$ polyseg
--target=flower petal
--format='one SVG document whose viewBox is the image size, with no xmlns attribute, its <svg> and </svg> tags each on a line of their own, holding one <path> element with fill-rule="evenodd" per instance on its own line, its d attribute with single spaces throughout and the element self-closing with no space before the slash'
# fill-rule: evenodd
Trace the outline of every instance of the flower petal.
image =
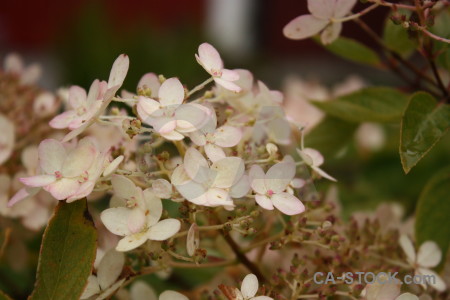
<svg viewBox="0 0 450 300">
<path fill-rule="evenodd" d="M 223 189 L 217 188 L 210 188 L 206 193 L 207 202 L 203 205 L 212 207 L 221 206 L 229 206 L 233 208 L 234 204 L 233 202 L 229 196 L 227 191 Z"/>
<path fill-rule="evenodd" d="M 99 293 L 100 293 L 100 289 L 97 278 L 95 275 L 89 275 L 87 283 L 87 285 L 84 290 L 82 296 L 81 294 L 80 299 L 87 299 Z"/>
<path fill-rule="evenodd" d="M 153 113 L 160 109 L 160 103 L 152 99 L 146 97 L 140 96 L 138 98 L 138 102 L 136 108 L 137 108 L 137 112 L 141 120 L 147 123 L 149 117 L 150 118 L 151 117 Z"/>
<path fill-rule="evenodd" d="M 130 235 L 131 233 L 127 225 L 127 222 L 130 211 L 127 207 L 117 207 L 115 208 L 110 208 L 103 211 L 100 216 L 103 223 L 107 229 L 111 232 L 116 235 L 124 236 L 126 235 Z"/>
<path fill-rule="evenodd" d="M 258 165 L 254 165 L 250 168 L 249 175 L 252 189 L 257 193 L 263 195 L 267 193 L 267 189 L 265 185 L 265 174 L 262 168 Z"/>
<path fill-rule="evenodd" d="M 138 233 L 131 235 L 126 236 L 119 241 L 116 247 L 116 251 L 124 252 L 132 250 L 142 245 L 148 240 L 147 235 L 144 231 L 143 233 Z"/>
<path fill-rule="evenodd" d="M 337 179 L 336 179 L 321 169 L 317 167 L 314 167 L 313 165 L 312 169 L 322 177 L 327 179 L 331 181 L 337 182 Z"/>
<path fill-rule="evenodd" d="M 256 194 L 255 197 L 255 199 L 258 205 L 259 205 L 263 208 L 269 210 L 273 210 L 274 208 L 272 201 L 270 198 L 264 195 L 260 194 Z"/>
<path fill-rule="evenodd" d="M 66 199 L 76 193 L 80 186 L 80 183 L 76 180 L 74 179 L 62 178 L 44 187 L 44 190 L 48 191 L 54 198 L 58 200 L 62 200 Z"/>
<path fill-rule="evenodd" d="M 241 286 L 241 292 L 244 297 L 244 298 L 248 299 L 253 297 L 256 295 L 259 286 L 258 279 L 254 274 L 248 274 L 244 279 Z"/>
<path fill-rule="evenodd" d="M 352 9 L 355 5 L 357 1 L 358 0 L 336 0 L 335 8 L 334 10 L 334 14 L 333 14 L 335 18 L 341 18 L 350 13 Z M 311 0 L 313 1 L 315 0 Z"/>
<path fill-rule="evenodd" d="M 235 72 L 236 71 L 226 69 L 222 69 L 222 74 L 220 78 L 221 78 L 227 81 L 234 81 L 232 82 L 239 80 L 239 73 Z"/>
<path fill-rule="evenodd" d="M 146 215 L 144 211 L 139 207 L 136 207 L 131 209 L 127 219 L 127 225 L 131 233 L 137 233 L 141 231 L 146 223 Z"/>
<path fill-rule="evenodd" d="M 183 102 L 185 95 L 185 91 L 183 86 L 178 78 L 172 77 L 174 78 L 170 78 L 163 82 L 159 90 L 159 100 L 162 106 L 169 106 L 173 105 L 178 106 Z"/>
<path fill-rule="evenodd" d="M 66 151 L 62 143 L 56 140 L 52 139 L 46 139 L 40 143 L 38 150 L 39 154 L 39 164 L 41 168 L 45 173 L 49 174 L 53 174 L 57 171 L 61 171 L 64 162 L 66 158 Z"/>
<path fill-rule="evenodd" d="M 213 162 L 216 162 L 222 159 L 226 158 L 225 152 L 224 152 L 222 148 L 216 145 L 207 143 L 204 147 L 205 153 L 209 159 Z"/>
<path fill-rule="evenodd" d="M 85 138 L 81 140 L 76 148 L 70 151 L 65 159 L 62 167 L 61 172 L 64 177 L 76 177 L 87 171 L 94 161 L 97 155 L 97 151 L 96 147 L 93 142 L 90 138 Z"/>
<path fill-rule="evenodd" d="M 226 89 L 234 92 L 237 93 L 241 91 L 241 87 L 240 87 L 236 84 L 233 82 L 220 78 L 214 78 L 214 81 L 221 86 Z"/>
<path fill-rule="evenodd" d="M 129 57 L 125 54 L 121 54 L 114 62 L 112 67 L 108 81 L 108 88 L 110 88 L 118 86 L 120 87 L 122 85 L 128 71 L 129 67 Z"/>
<path fill-rule="evenodd" d="M 172 193 L 172 185 L 167 180 L 163 179 L 156 179 L 156 180 L 152 182 L 152 189 L 156 196 L 163 199 L 168 199 L 171 197 Z"/>
<path fill-rule="evenodd" d="M 46 186 L 56 181 L 56 177 L 53 175 L 35 175 L 37 176 L 26 177 L 18 179 L 24 184 L 31 187 L 39 187 Z"/>
<path fill-rule="evenodd" d="M 220 55 L 216 49 L 211 45 L 207 43 L 203 43 L 199 46 L 198 51 L 198 55 L 196 55 L 197 62 L 204 67 L 207 72 L 211 73 L 214 71 L 218 71 L 222 70 L 223 66 L 223 63 L 221 59 Z"/>
<path fill-rule="evenodd" d="M 419 300 L 419 296 L 418 298 L 416 295 L 409 293 L 404 293 L 399 296 L 400 297 L 395 298 L 395 300 Z"/>
<path fill-rule="evenodd" d="M 249 176 L 245 175 L 243 175 L 239 181 L 231 187 L 230 192 L 230 197 L 235 198 L 240 198 L 244 196 L 249 192 L 250 188 L 250 181 Z"/>
<path fill-rule="evenodd" d="M 166 291 L 165 291 L 160 295 L 159 300 L 189 300 L 187 297 L 180 293 L 174 291 L 168 290 Z"/>
<path fill-rule="evenodd" d="M 155 73 L 147 73 L 142 76 L 137 86 L 138 89 L 150 89 L 151 91 L 151 97 L 157 97 L 161 84 L 158 77 Z"/>
<path fill-rule="evenodd" d="M 130 289 L 130 293 L 131 297 L 132 300 L 158 300 L 154 290 L 148 285 L 143 281 L 138 281 L 134 282 Z"/>
<path fill-rule="evenodd" d="M 299 214 L 305 211 L 305 207 L 301 201 L 296 197 L 288 193 L 284 192 L 283 193 L 279 193 L 275 194 L 271 197 L 273 205 L 279 210 L 283 213 L 287 215 L 294 215 Z"/>
<path fill-rule="evenodd" d="M 54 117 L 49 123 L 49 124 L 52 128 L 59 129 L 67 128 L 68 127 L 70 123 L 72 123 L 77 116 L 76 111 L 74 110 L 70 110 L 65 112 Z"/>
<path fill-rule="evenodd" d="M 322 44 L 327 45 L 328 45 L 334 42 L 339 36 L 342 30 L 342 23 L 340 22 L 333 22 L 335 23 L 331 23 L 327 26 L 325 28 L 322 32 L 320 37 L 321 39 Z"/>
<path fill-rule="evenodd" d="M 435 289 L 440 292 L 442 292 L 446 290 L 446 284 L 443 280 L 437 273 L 430 269 L 424 268 L 418 268 L 417 273 L 424 275 L 426 275 L 421 277 L 426 278 L 428 285 L 432 286 Z"/>
<path fill-rule="evenodd" d="M 104 170 L 102 175 L 105 177 L 109 176 L 110 175 L 115 172 L 119 165 L 123 162 L 125 156 L 121 155 L 117 157 L 112 161 L 108 165 Z"/>
<path fill-rule="evenodd" d="M 442 252 L 437 244 L 433 241 L 425 241 L 420 247 L 417 256 L 417 262 L 419 266 L 429 268 L 436 267 L 440 262 L 442 258 Z"/>
<path fill-rule="evenodd" d="M 245 169 L 245 165 L 242 159 L 238 157 L 227 157 L 214 162 L 210 169 L 215 172 L 216 172 L 213 184 L 214 187 L 223 188 L 229 188 L 240 180 L 244 173 Z"/>
<path fill-rule="evenodd" d="M 283 192 L 295 176 L 296 168 L 294 162 L 288 162 L 284 161 L 274 165 L 270 168 L 265 176 L 265 185 L 268 190 L 272 190 L 272 192 L 277 193 Z"/>
<path fill-rule="evenodd" d="M 191 179 L 199 180 L 203 180 L 205 169 L 209 170 L 209 168 L 208 164 L 206 160 L 200 152 L 194 148 L 190 147 L 192 148 L 187 149 L 184 159 L 184 169 Z"/>
<path fill-rule="evenodd" d="M 318 19 L 312 15 L 303 15 L 294 19 L 287 24 L 283 29 L 283 33 L 287 38 L 297 40 L 304 39 L 313 36 L 321 31 L 328 24 L 327 20 Z"/>
<path fill-rule="evenodd" d="M 399 243 L 401 247 L 405 253 L 410 264 L 411 264 L 415 263 L 416 259 L 416 255 L 415 250 L 413 244 L 411 240 L 407 235 L 403 234 L 402 234 L 399 239 Z"/>
<path fill-rule="evenodd" d="M 115 195 L 122 198 L 126 199 L 130 199 L 136 195 L 136 186 L 131 180 L 126 177 L 122 175 L 113 175 L 111 181 L 114 192 Z"/>
<path fill-rule="evenodd" d="M 181 224 L 179 220 L 173 219 L 166 219 L 161 221 L 150 227 L 150 228 L 147 234 L 149 240 L 162 241 L 167 239 L 171 237 L 179 231 Z"/>
<path fill-rule="evenodd" d="M 178 107 L 175 112 L 175 118 L 177 121 L 177 125 L 176 127 L 177 131 L 186 133 L 195 131 L 203 128 L 210 120 L 210 116 L 211 112 L 205 106 L 194 103 L 186 103 L 188 104 L 183 104 Z"/>
<path fill-rule="evenodd" d="M 335 9 L 335 0 L 308 0 L 307 3 L 308 9 L 311 13 L 311 14 L 317 18 L 327 20 L 333 17 L 333 13 Z"/>
<path fill-rule="evenodd" d="M 163 211 L 163 207 L 161 199 L 156 196 L 155 195 L 150 188 L 143 191 L 144 198 L 146 210 L 145 213 L 147 219 L 146 220 L 147 226 L 152 226 L 157 223 L 160 219 Z"/>
<path fill-rule="evenodd" d="M 9 201 L 7 205 L 7 207 L 11 207 L 17 203 L 28 198 L 33 196 L 38 193 L 41 189 L 40 187 L 27 187 L 19 190 Z"/>
<path fill-rule="evenodd" d="M 118 278 L 122 271 L 125 261 L 124 254 L 111 249 L 104 255 L 97 269 L 97 275 L 98 283 L 103 291 L 104 290 L 111 286 Z"/>
<path fill-rule="evenodd" d="M 237 145 L 241 139 L 242 137 L 242 131 L 236 127 L 228 126 L 225 125 L 217 129 L 214 134 L 215 142 L 215 144 L 221 147 L 233 147 Z"/>
</svg>

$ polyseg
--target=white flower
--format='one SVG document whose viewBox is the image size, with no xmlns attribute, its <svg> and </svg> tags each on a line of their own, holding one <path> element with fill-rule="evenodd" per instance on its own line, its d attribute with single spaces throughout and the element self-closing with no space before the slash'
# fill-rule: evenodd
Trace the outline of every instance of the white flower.
<svg viewBox="0 0 450 300">
<path fill-rule="evenodd" d="M 13 150 L 15 142 L 15 129 L 14 125 L 9 119 L 4 116 L 0 114 L 0 127 L 2 131 L 2 133 L 0 136 L 0 165 L 2 165 L 10 156 Z"/>
<path fill-rule="evenodd" d="M 142 96 L 138 97 L 137 112 L 142 121 L 150 125 L 163 137 L 170 140 L 182 140 L 184 137 L 183 133 L 187 133 L 195 131 L 201 128 L 207 119 L 209 112 L 207 108 L 201 105 L 193 103 L 186 104 L 182 104 L 185 97 L 185 91 L 180 81 L 176 78 L 170 78 L 165 81 L 158 90 L 159 102 L 153 99 Z"/>
<path fill-rule="evenodd" d="M 399 241 L 400 245 L 405 253 L 407 257 L 408 262 L 415 271 L 415 274 L 429 276 L 433 278 L 427 283 L 438 291 L 441 292 L 446 290 L 446 285 L 439 275 L 430 269 L 437 266 L 440 262 L 442 257 L 442 253 L 437 244 L 433 241 L 427 241 L 422 244 L 416 254 L 413 244 L 409 237 L 405 235 L 401 235 Z"/>
<path fill-rule="evenodd" d="M 313 170 L 321 176 L 329 180 L 334 181 L 338 181 L 333 177 L 331 176 L 321 169 L 318 167 L 320 166 L 324 163 L 324 159 L 320 152 L 314 149 L 310 148 L 304 148 L 302 149 L 296 149 L 298 153 L 305 163 Z"/>
<path fill-rule="evenodd" d="M 253 274 L 248 274 L 244 279 L 242 283 L 241 288 L 240 290 L 236 288 L 235 292 L 236 296 L 235 300 L 273 300 L 273 298 L 266 296 L 255 296 L 258 290 L 259 286 L 258 280 L 256 276 Z"/>
<path fill-rule="evenodd" d="M 44 92 L 37 96 L 33 103 L 33 110 L 35 114 L 39 117 L 44 118 L 53 115 L 58 108 L 58 107 L 55 96 L 52 93 L 48 92 Z"/>
<path fill-rule="evenodd" d="M 302 213 L 305 209 L 304 205 L 297 197 L 286 191 L 288 187 L 295 175 L 296 170 L 295 163 L 290 156 L 285 156 L 283 161 L 272 166 L 265 174 L 262 168 L 258 165 L 254 165 L 251 167 L 249 175 L 252 189 L 256 192 L 255 199 L 258 204 L 265 209 L 269 210 L 273 210 L 275 207 L 283 213 L 289 215 L 294 215 Z"/>
<path fill-rule="evenodd" d="M 39 78 L 41 74 L 41 67 L 37 64 L 33 64 L 25 68 L 22 58 L 16 53 L 12 53 L 5 57 L 4 64 L 4 68 L 5 72 L 14 74 L 18 76 L 21 84 L 26 85 L 30 85 L 36 83 Z"/>
<path fill-rule="evenodd" d="M 213 46 L 207 43 L 204 43 L 199 46 L 198 50 L 198 54 L 195 55 L 197 61 L 208 73 L 212 75 L 215 82 L 226 89 L 236 92 L 240 92 L 241 88 L 234 82 L 239 79 L 239 75 L 237 72 L 223 68 L 223 63 L 219 53 L 217 51 Z"/>
<path fill-rule="evenodd" d="M 204 130 L 200 130 L 189 134 L 189 136 L 194 144 L 198 146 L 203 146 L 206 154 L 211 161 L 215 162 L 226 157 L 225 153 L 222 148 L 227 148 L 236 146 L 242 138 L 242 131 L 235 127 L 225 125 L 218 128 L 208 128 Z"/>
<path fill-rule="evenodd" d="M 126 278 L 118 279 L 122 271 L 125 262 L 125 258 L 123 253 L 118 252 L 114 250 L 109 250 L 102 258 L 97 269 L 96 275 L 90 275 L 88 278 L 88 282 L 86 287 L 80 299 L 87 299 L 95 295 L 99 295 L 95 299 L 106 299 L 109 297 L 125 282 Z"/>
<path fill-rule="evenodd" d="M 179 221 L 175 219 L 167 219 L 160 221 L 163 209 L 161 199 L 157 198 L 150 189 L 142 190 L 126 177 L 118 175 L 113 175 L 112 182 L 115 196 L 112 200 L 112 208 L 107 209 L 101 213 L 101 219 L 107 229 L 113 233 L 120 236 L 125 236 L 119 242 L 116 248 L 117 251 L 128 251 L 136 248 L 142 245 L 148 240 L 162 241 L 169 238 L 179 231 L 181 225 Z"/>
<path fill-rule="evenodd" d="M 116 93 L 123 83 L 129 68 L 129 59 L 127 55 L 122 54 L 114 61 L 107 84 L 106 89 L 102 94 L 103 96 L 101 100 L 97 102 L 97 96 L 96 89 L 103 91 L 104 87 L 102 82 L 102 84 L 94 82 L 91 87 L 93 89 L 91 98 L 91 90 L 87 97 L 78 89 L 76 93 L 77 97 L 73 98 L 74 102 L 79 101 L 87 106 L 75 106 L 80 109 L 80 111 L 71 112 L 65 117 L 71 118 L 74 113 L 80 113 L 80 116 L 75 118 L 67 127 L 73 130 L 64 137 L 62 141 L 67 142 L 80 134 L 87 128 L 92 125 L 105 110 L 112 100 Z M 64 120 L 58 119 L 56 122 L 54 118 L 53 123 L 54 126 L 65 126 Z M 69 102 L 73 105 L 72 101 L 69 98 Z M 85 108 L 87 112 L 83 112 Z M 63 113 L 57 117 L 64 115 Z M 87 99 L 85 100 L 79 100 L 81 99 Z"/>
<path fill-rule="evenodd" d="M 83 197 L 92 192 L 94 185 L 92 181 L 97 174 L 101 172 L 103 165 L 100 153 L 94 141 L 89 138 L 83 138 L 73 150 L 67 150 L 61 142 L 53 139 L 47 139 L 41 142 L 39 146 L 39 165 L 42 172 L 40 175 L 20 178 L 21 182 L 30 187 L 42 187 L 54 197 L 58 200 L 62 200 L 66 199 L 70 202 Z M 8 205 L 13 205 L 12 200 Z M 80 197 L 75 196 L 80 194 Z"/>
<path fill-rule="evenodd" d="M 72 86 L 69 90 L 69 103 L 72 108 L 53 118 L 49 123 L 51 127 L 59 129 L 68 128 L 71 130 L 78 128 L 93 118 L 102 106 L 103 102 L 103 98 L 107 88 L 107 83 L 104 81 L 95 80 L 91 86 L 88 95 L 83 88 L 76 86 Z"/>
<path fill-rule="evenodd" d="M 321 38 L 322 44 L 329 44 L 337 39 L 342 29 L 342 22 L 337 20 L 349 14 L 356 2 L 356 0 L 308 0 L 308 9 L 311 14 L 299 16 L 288 23 L 283 30 L 283 34 L 290 39 L 304 39 L 312 36 L 322 31 Z"/>
<path fill-rule="evenodd" d="M 244 174 L 245 168 L 243 160 L 237 157 L 227 157 L 219 160 L 210 165 L 199 151 L 191 147 L 186 152 L 184 159 L 184 163 L 176 168 L 172 174 L 171 181 L 183 197 L 195 204 L 207 206 L 218 206 L 233 207 L 234 205 L 231 198 L 239 198 L 245 195 L 249 188 L 247 176 Z"/>
</svg>

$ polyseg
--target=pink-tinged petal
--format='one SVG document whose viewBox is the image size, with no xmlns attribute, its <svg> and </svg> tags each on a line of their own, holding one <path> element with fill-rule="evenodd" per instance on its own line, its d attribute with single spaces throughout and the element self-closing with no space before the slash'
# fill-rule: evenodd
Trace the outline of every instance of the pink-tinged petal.
<svg viewBox="0 0 450 300">
<path fill-rule="evenodd" d="M 112 233 L 116 235 L 123 236 L 131 234 L 127 224 L 130 213 L 130 209 L 123 207 L 118 207 L 114 208 L 110 208 L 103 211 L 100 216 L 103 223 L 108 230 Z"/>
<path fill-rule="evenodd" d="M 26 187 L 28 188 L 23 188 L 18 191 L 9 201 L 7 205 L 7 207 L 11 207 L 17 203 L 28 198 L 33 196 L 37 194 L 41 189 L 40 187 L 29 187 L 31 188 Z"/>
<path fill-rule="evenodd" d="M 195 145 L 200 146 L 204 146 L 206 143 L 206 138 L 204 134 L 200 131 L 196 131 L 194 132 L 193 132 L 188 135 L 191 140 Z"/>
<path fill-rule="evenodd" d="M 147 234 L 148 239 L 157 241 L 161 241 L 166 240 L 171 237 L 175 234 L 180 230 L 181 224 L 179 220 L 173 219 L 165 219 L 150 227 Z"/>
<path fill-rule="evenodd" d="M 204 43 L 199 46 L 198 51 L 198 55 L 196 55 L 197 62 L 204 67 L 206 71 L 212 74 L 212 72 L 222 70 L 223 66 L 223 63 L 221 59 L 220 55 L 216 49 L 211 45 L 207 43 Z"/>
<path fill-rule="evenodd" d="M 239 77 L 239 78 L 235 83 L 239 85 L 242 89 L 246 91 L 250 91 L 253 87 L 253 83 L 254 79 L 252 74 L 250 71 L 243 69 L 235 69 L 234 71 L 238 73 Z"/>
<path fill-rule="evenodd" d="M 223 80 L 230 81 L 234 81 L 232 82 L 239 80 L 239 73 L 235 72 L 236 71 L 226 69 L 222 69 L 222 76 L 219 77 L 223 79 Z"/>
<path fill-rule="evenodd" d="M 71 86 L 69 90 L 69 102 L 72 108 L 76 110 L 77 108 L 82 107 L 86 107 L 87 105 L 87 95 L 85 89 L 79 86 Z"/>
<path fill-rule="evenodd" d="M 75 110 L 70 110 L 56 116 L 49 122 L 49 124 L 52 128 L 59 129 L 63 129 L 68 127 L 71 122 L 77 117 L 77 114 Z"/>
<path fill-rule="evenodd" d="M 129 58 L 126 54 L 121 54 L 115 61 L 113 64 L 108 81 L 108 88 L 119 86 L 119 87 L 122 85 L 128 71 L 129 65 Z"/>
<path fill-rule="evenodd" d="M 41 187 L 46 186 L 56 181 L 56 179 L 55 175 L 35 175 L 37 176 L 26 177 L 18 179 L 24 184 L 28 186 L 35 187 Z"/>
<path fill-rule="evenodd" d="M 438 245 L 433 241 L 425 241 L 420 247 L 417 256 L 417 262 L 419 266 L 428 268 L 432 268 L 437 266 L 440 262 L 442 258 L 442 252 Z"/>
<path fill-rule="evenodd" d="M 305 162 L 306 164 L 318 167 L 323 164 L 324 160 L 324 159 L 320 152 L 314 149 L 310 148 L 305 148 L 302 150 L 297 150 L 298 153 Z"/>
<path fill-rule="evenodd" d="M 86 197 L 91 194 L 95 186 L 95 181 L 87 181 L 83 183 L 82 183 L 78 189 L 74 194 L 67 198 L 67 203 L 71 203 L 72 202 Z"/>
<path fill-rule="evenodd" d="M 410 264 L 414 264 L 416 261 L 416 255 L 415 250 L 413 244 L 411 240 L 407 235 L 403 234 L 402 234 L 399 239 L 399 243 L 401 247 L 405 253 Z"/>
<path fill-rule="evenodd" d="M 180 141 L 184 139 L 184 136 L 178 132 L 176 131 L 171 131 L 173 132 L 161 133 L 160 134 L 161 136 L 168 140 L 176 141 Z"/>
<path fill-rule="evenodd" d="M 304 39 L 313 36 L 321 31 L 329 22 L 326 20 L 319 19 L 311 15 L 303 15 L 294 19 L 286 25 L 283 29 L 283 34 L 288 38 L 296 40 Z"/>
<path fill-rule="evenodd" d="M 328 20 L 332 17 L 333 17 L 333 13 L 335 9 L 335 6 L 336 0 L 309 0 L 307 1 L 308 5 L 308 9 L 312 15 L 316 17 L 316 18 Z"/>
<path fill-rule="evenodd" d="M 245 170 L 245 166 L 244 162 L 241 158 L 237 157 L 227 157 L 213 163 L 211 167 L 212 171 L 216 172 L 214 179 L 213 186 L 220 188 L 228 188 L 237 183 L 241 179 L 243 175 Z"/>
<path fill-rule="evenodd" d="M 66 158 L 66 151 L 62 143 L 56 140 L 52 139 L 46 139 L 40 143 L 38 148 L 39 158 L 39 164 L 41 168 L 45 173 L 49 174 L 53 174 L 58 171 L 61 171 L 64 161 Z"/>
<path fill-rule="evenodd" d="M 299 214 L 305 211 L 305 207 L 301 201 L 296 197 L 288 193 L 284 192 L 283 193 L 279 193 L 275 194 L 271 197 L 273 205 L 279 210 L 283 213 L 287 215 L 294 215 Z"/>
<path fill-rule="evenodd" d="M 130 212 L 127 219 L 127 226 L 131 233 L 137 233 L 141 231 L 146 223 L 146 217 L 145 213 L 141 208 L 137 207 L 136 208 L 130 209 Z"/>
<path fill-rule="evenodd" d="M 223 189 L 217 188 L 210 188 L 207 192 L 206 194 L 207 202 L 203 205 L 208 206 L 214 207 L 221 206 L 234 206 L 233 202 L 229 196 L 227 191 Z"/>
<path fill-rule="evenodd" d="M 204 172 L 202 169 L 209 169 L 209 166 L 206 160 L 202 154 L 197 150 L 195 148 L 191 147 L 186 151 L 184 159 L 184 168 L 186 172 L 191 179 L 196 179 L 200 174 Z"/>
<path fill-rule="evenodd" d="M 87 128 L 93 123 L 93 120 L 89 120 L 91 121 L 85 123 L 81 126 L 73 130 L 72 131 L 65 135 L 61 142 L 65 143 L 71 140 L 79 135 Z"/>
<path fill-rule="evenodd" d="M 205 152 L 207 156 L 212 162 L 216 162 L 222 159 L 226 158 L 225 152 L 224 152 L 222 148 L 213 144 L 206 144 L 204 147 Z"/>
<path fill-rule="evenodd" d="M 250 189 L 250 181 L 248 176 L 247 175 L 243 175 L 239 181 L 236 184 L 231 187 L 230 192 L 230 197 L 235 198 L 240 198 L 246 196 Z"/>
<path fill-rule="evenodd" d="M 189 300 L 189 298 L 188 298 L 182 294 L 175 291 L 167 290 L 160 294 L 159 300 Z"/>
<path fill-rule="evenodd" d="M 95 146 L 90 140 L 89 138 L 85 138 L 80 141 L 77 147 L 69 152 L 64 162 L 61 173 L 65 177 L 76 177 L 87 171 L 90 167 L 94 161 L 98 153 L 98 152 Z"/>
<path fill-rule="evenodd" d="M 267 193 L 267 189 L 265 185 L 265 174 L 262 168 L 258 165 L 254 165 L 250 168 L 249 175 L 252 189 L 257 193 L 263 195 Z"/>
<path fill-rule="evenodd" d="M 101 92 L 101 89 L 100 82 L 97 78 L 96 80 L 94 80 L 90 87 L 88 94 L 86 103 L 88 108 L 90 106 L 96 101 L 99 100 L 101 100 L 103 96 Z"/>
<path fill-rule="evenodd" d="M 155 73 L 147 73 L 142 76 L 137 86 L 138 89 L 150 89 L 151 91 L 151 97 L 157 97 L 161 84 L 158 77 Z"/>
<path fill-rule="evenodd" d="M 258 205 L 267 210 L 273 210 L 274 208 L 271 199 L 266 196 L 261 194 L 257 194 L 256 196 L 255 194 L 255 199 Z"/>
<path fill-rule="evenodd" d="M 183 101 L 185 96 L 185 91 L 183 86 L 178 78 L 172 77 L 174 78 L 170 78 L 163 82 L 159 90 L 159 100 L 162 106 L 180 105 Z"/>
<path fill-rule="evenodd" d="M 214 78 L 214 81 L 221 86 L 226 89 L 234 92 L 237 93 L 241 91 L 241 87 L 240 87 L 236 84 L 233 82 L 225 80 L 221 78 Z"/>
<path fill-rule="evenodd" d="M 336 0 L 335 11 L 334 9 L 334 14 L 333 14 L 335 18 L 341 18 L 345 16 L 350 13 L 353 8 L 357 2 L 357 0 Z"/>
<path fill-rule="evenodd" d="M 51 194 L 54 198 L 58 200 L 62 200 L 66 199 L 76 193 L 80 186 L 80 184 L 77 180 L 73 179 L 62 178 L 44 187 L 44 191 L 45 190 Z"/>
<path fill-rule="evenodd" d="M 334 182 L 337 182 L 337 179 L 336 179 L 321 169 L 317 167 L 314 167 L 313 165 L 312 169 L 322 177 Z"/>
<path fill-rule="evenodd" d="M 160 103 L 152 99 L 146 97 L 140 96 L 138 98 L 137 108 L 137 112 L 142 121 L 144 121 L 144 122 L 156 111 L 160 109 Z"/>
<path fill-rule="evenodd" d="M 147 235 L 146 233 L 137 233 L 135 234 L 126 236 L 120 240 L 116 247 L 116 251 L 124 252 L 132 250 L 142 245 L 148 240 Z"/>
<path fill-rule="evenodd" d="M 335 23 L 331 23 L 326 27 L 325 28 L 321 34 L 321 40 L 322 44 L 327 45 L 328 45 L 334 42 L 339 36 L 342 30 L 342 24 L 341 22 L 337 22 Z"/>
<path fill-rule="evenodd" d="M 146 220 L 147 226 L 152 226 L 157 223 L 160 219 L 163 211 L 163 208 L 161 199 L 156 196 L 151 189 L 146 189 L 143 193 L 146 210 L 145 212 L 146 216 Z"/>
<path fill-rule="evenodd" d="M 296 168 L 294 162 L 287 162 L 283 161 L 272 166 L 268 171 L 265 177 L 265 185 L 267 189 L 273 191 L 271 192 L 278 193 L 283 192 L 295 176 Z"/>
<path fill-rule="evenodd" d="M 258 278 L 253 274 L 248 274 L 244 279 L 241 285 L 241 292 L 245 299 L 249 299 L 255 296 L 257 292 L 259 287 Z"/>
<path fill-rule="evenodd" d="M 242 137 L 242 131 L 236 127 L 228 126 L 225 125 L 217 129 L 214 134 L 215 142 L 215 144 L 221 147 L 233 147 L 237 145 L 241 139 Z"/>
<path fill-rule="evenodd" d="M 438 291 L 441 292 L 445 291 L 447 288 L 446 284 L 443 280 L 437 273 L 430 269 L 424 268 L 418 268 L 417 273 L 422 275 L 422 278 L 427 278 L 428 280 L 428 285 L 429 285 Z"/>
<path fill-rule="evenodd" d="M 274 90 L 269 91 L 269 92 L 273 101 L 279 104 L 282 104 L 284 97 L 283 93 L 279 91 L 275 90 Z"/>
</svg>

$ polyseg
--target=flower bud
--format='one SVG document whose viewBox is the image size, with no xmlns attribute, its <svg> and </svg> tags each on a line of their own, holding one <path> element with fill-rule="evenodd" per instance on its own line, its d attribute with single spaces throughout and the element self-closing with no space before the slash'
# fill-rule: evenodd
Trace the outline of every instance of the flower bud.
<svg viewBox="0 0 450 300">
<path fill-rule="evenodd" d="M 268 155 L 272 156 L 276 155 L 278 151 L 278 147 L 274 144 L 272 143 L 268 143 L 266 146 L 266 151 L 270 154 Z"/>
</svg>

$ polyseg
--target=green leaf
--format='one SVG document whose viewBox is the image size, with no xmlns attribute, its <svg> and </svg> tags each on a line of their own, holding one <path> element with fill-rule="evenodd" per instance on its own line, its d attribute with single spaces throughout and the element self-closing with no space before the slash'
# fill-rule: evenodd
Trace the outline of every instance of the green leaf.
<svg viewBox="0 0 450 300">
<path fill-rule="evenodd" d="M 419 245 L 429 240 L 435 241 L 439 246 L 443 254 L 443 261 L 445 261 L 446 253 L 447 253 L 450 241 L 450 219 L 448 215 L 450 211 L 450 188 L 450 166 L 440 171 L 429 180 L 422 192 L 420 196 L 416 211 L 415 233 L 417 241 Z"/>
<path fill-rule="evenodd" d="M 400 25 L 396 25 L 389 19 L 385 21 L 385 25 L 383 33 L 383 39 L 386 46 L 391 50 L 403 56 L 403 57 L 407 57 L 411 55 L 415 51 L 416 47 L 416 41 L 409 36 L 407 29 Z M 407 12 L 401 11 L 402 14 L 406 14 Z"/>
<path fill-rule="evenodd" d="M 372 66 L 380 64 L 380 60 L 376 52 L 364 45 L 355 40 L 343 37 L 340 37 L 332 43 L 328 45 L 323 45 L 325 48 L 336 55 L 348 60 L 358 63 L 370 65 Z"/>
<path fill-rule="evenodd" d="M 12 298 L 11 298 L 3 292 L 1 290 L 0 293 L 0 300 L 12 300 Z"/>
<path fill-rule="evenodd" d="M 406 174 L 419 162 L 444 135 L 450 126 L 450 106 L 445 104 L 438 104 L 434 97 L 427 93 L 423 92 L 418 92 L 411 97 L 402 119 L 401 129 L 400 146 L 399 150 L 403 168 Z"/>
<path fill-rule="evenodd" d="M 29 299 L 34 300 L 48 299 L 55 300 L 66 299 L 79 299 L 87 283 L 87 279 L 91 272 L 96 254 L 96 249 L 97 233 L 90 215 L 87 209 L 87 200 L 78 200 L 70 204 L 60 201 L 44 233 L 38 265 L 37 276 L 35 288 Z"/>
<path fill-rule="evenodd" d="M 327 116 L 324 120 L 312 129 L 305 138 L 305 146 L 319 150 L 325 157 L 332 157 L 336 155 L 346 146 L 352 141 L 355 130 L 356 130 L 357 124 L 344 121 L 333 117 Z"/>
<path fill-rule="evenodd" d="M 331 101 L 319 102 L 311 102 L 316 106 L 330 115 L 351 122 L 395 122 L 400 120 L 405 107 L 408 101 L 407 95 L 395 89 L 387 87 L 369 87 L 341 97 Z"/>
</svg>

